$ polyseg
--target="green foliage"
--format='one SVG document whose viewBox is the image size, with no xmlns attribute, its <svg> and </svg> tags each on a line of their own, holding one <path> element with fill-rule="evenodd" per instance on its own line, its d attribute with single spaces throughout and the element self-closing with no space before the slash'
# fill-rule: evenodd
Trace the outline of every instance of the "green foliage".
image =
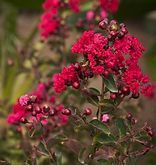
<svg viewBox="0 0 156 165">
<path fill-rule="evenodd" d="M 107 124 L 105 124 L 100 121 L 96 119 L 94 121 L 93 119 L 90 123 L 91 125 L 100 130 L 106 134 L 110 135 L 108 134 L 110 134 L 110 130 L 109 129 L 106 125 Z"/>
<path fill-rule="evenodd" d="M 118 129 L 120 138 L 126 135 L 126 127 L 124 119 L 120 119 L 122 118 L 118 119 L 117 118 L 116 125 Z"/>
<path fill-rule="evenodd" d="M 109 77 L 107 78 L 103 77 L 104 82 L 107 88 L 112 92 L 118 92 L 118 90 L 116 86 L 115 81 L 113 77 L 113 75 L 109 75 Z"/>
</svg>

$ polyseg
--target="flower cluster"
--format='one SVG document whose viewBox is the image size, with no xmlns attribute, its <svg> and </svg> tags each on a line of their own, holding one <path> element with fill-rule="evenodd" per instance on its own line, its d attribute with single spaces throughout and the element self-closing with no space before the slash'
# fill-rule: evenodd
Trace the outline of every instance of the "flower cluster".
<svg viewBox="0 0 156 165">
<path fill-rule="evenodd" d="M 67 1 L 53 0 L 45 0 L 45 2 L 43 4 L 44 13 L 42 14 L 40 23 L 39 24 L 39 29 L 41 33 L 42 38 L 47 38 L 52 34 L 58 33 L 59 27 L 63 27 L 63 26 L 61 22 L 65 22 L 61 20 L 65 19 L 61 16 L 61 9 L 65 9 L 68 7 L 74 12 L 76 13 L 80 11 L 80 0 L 70 0 L 66 2 Z M 119 0 L 99 0 L 99 7 L 100 5 L 102 9 L 101 12 L 101 16 L 102 18 L 107 17 L 107 13 L 110 12 L 114 13 L 115 12 L 117 11 L 119 4 Z M 86 15 L 87 20 L 90 21 L 94 18 L 95 14 L 93 10 L 89 11 L 88 11 Z"/>
<path fill-rule="evenodd" d="M 99 23 L 99 28 L 106 30 L 107 34 L 103 35 L 102 33 L 97 33 L 93 31 L 88 31 L 84 32 L 77 42 L 73 45 L 72 50 L 73 53 L 82 54 L 84 58 L 84 62 L 74 65 L 73 64 L 68 68 L 64 68 L 60 74 L 55 75 L 54 80 L 53 78 L 54 84 L 54 88 L 56 92 L 61 92 L 66 89 L 67 86 L 72 85 L 72 87 L 75 82 L 79 83 L 86 78 L 90 78 L 97 75 L 107 78 L 111 75 L 113 75 L 118 89 L 118 94 L 120 95 L 122 91 L 129 95 L 131 91 L 133 98 L 137 97 L 141 93 L 147 96 L 154 97 L 154 92 L 155 86 L 150 84 L 150 80 L 148 76 L 144 74 L 139 66 L 139 59 L 141 58 L 144 51 L 144 48 L 137 38 L 131 35 L 124 24 L 118 24 L 118 22 L 114 20 L 110 21 L 110 22 L 106 19 Z M 115 99 L 117 94 L 113 93 L 111 97 Z M 80 85 L 77 86 L 80 87 Z"/>
<path fill-rule="evenodd" d="M 109 12 L 113 13 L 117 12 L 119 5 L 119 0 L 99 0 L 100 2 L 100 4 L 103 10 L 107 11 L 105 12 Z"/>
<path fill-rule="evenodd" d="M 40 83 L 35 91 L 34 91 L 30 94 L 28 94 L 24 95 L 19 98 L 17 103 L 13 106 L 13 112 L 10 114 L 9 115 L 7 119 L 8 123 L 11 124 L 19 125 L 23 123 L 23 124 L 27 124 L 35 126 L 36 124 L 47 125 L 51 124 L 54 127 L 63 125 L 67 123 L 68 121 L 68 115 L 64 115 L 63 113 L 65 108 L 64 105 L 60 104 L 56 104 L 56 99 L 54 95 L 49 95 L 47 92 L 47 85 L 44 83 Z"/>
<path fill-rule="evenodd" d="M 54 33 L 60 25 L 60 20 L 58 16 L 59 9 L 60 5 L 59 0 L 46 0 L 43 5 L 43 9 L 45 10 L 41 17 L 41 21 L 39 25 L 39 30 L 41 31 L 41 35 L 44 39 L 45 38 L 49 37 L 49 35 Z"/>
</svg>

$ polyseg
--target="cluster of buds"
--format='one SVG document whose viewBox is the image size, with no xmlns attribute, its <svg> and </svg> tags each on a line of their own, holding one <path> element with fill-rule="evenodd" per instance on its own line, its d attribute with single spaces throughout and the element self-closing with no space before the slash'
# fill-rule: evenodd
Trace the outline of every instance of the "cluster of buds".
<svg viewBox="0 0 156 165">
<path fill-rule="evenodd" d="M 116 20 L 113 20 L 109 22 L 107 18 L 105 19 L 99 23 L 99 27 L 103 30 L 106 30 L 108 33 L 109 34 L 108 37 L 109 40 L 114 40 L 116 38 L 121 38 L 125 36 L 128 32 L 128 30 L 125 24 L 123 23 L 119 24 Z"/>
<path fill-rule="evenodd" d="M 130 124 L 134 125 L 138 123 L 136 122 L 138 122 L 136 118 L 135 119 L 131 113 L 127 113 L 129 114 L 126 116 L 127 120 L 131 123 Z"/>
<path fill-rule="evenodd" d="M 153 137 L 154 136 L 154 132 L 152 128 L 150 126 L 146 126 L 144 130 L 145 130 L 150 137 Z"/>
<path fill-rule="evenodd" d="M 150 98 L 155 99 L 155 85 L 150 84 L 150 78 L 144 74 L 139 66 L 139 61 L 143 54 L 144 48 L 138 39 L 131 35 L 126 27 L 123 23 L 119 24 L 116 20 L 108 21 L 107 18 L 99 23 L 99 27 L 107 33 L 97 33 L 91 30 L 89 31 L 85 31 L 83 34 L 73 46 L 71 51 L 74 53 L 81 54 L 84 58 L 85 63 L 87 64 L 85 68 L 91 73 L 91 77 L 99 75 L 108 80 L 112 75 L 114 77 L 118 92 L 110 94 L 110 98 L 114 100 L 119 96 L 127 96 L 131 94 L 131 98 L 137 99 L 141 93 Z"/>
<path fill-rule="evenodd" d="M 59 126 L 66 124 L 68 122 L 68 118 L 69 114 L 63 112 L 66 110 L 63 104 L 56 104 L 56 96 L 49 93 L 48 90 L 47 86 L 43 83 L 40 83 L 35 91 L 32 92 L 32 94 L 28 94 L 24 95 L 19 98 L 17 103 L 13 106 L 13 112 L 10 114 L 9 115 L 7 119 L 8 121 L 8 123 L 17 125 L 24 124 L 30 124 L 34 126 L 37 124 L 46 125 Z"/>
</svg>

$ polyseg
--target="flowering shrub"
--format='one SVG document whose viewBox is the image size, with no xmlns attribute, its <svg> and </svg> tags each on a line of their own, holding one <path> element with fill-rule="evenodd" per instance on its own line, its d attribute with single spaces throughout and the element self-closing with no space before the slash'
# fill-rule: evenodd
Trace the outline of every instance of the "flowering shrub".
<svg viewBox="0 0 156 165">
<path fill-rule="evenodd" d="M 53 85 L 49 83 L 47 85 L 43 83 L 39 84 L 37 90 L 28 95 L 21 96 L 14 108 L 13 113 L 8 116 L 8 123 L 19 125 L 22 123 L 28 128 L 28 132 L 39 129 L 39 131 L 43 130 L 40 137 L 46 148 L 48 147 L 51 161 L 54 162 L 57 157 L 56 151 L 51 152 L 49 138 L 51 138 L 51 132 L 56 126 L 60 126 L 68 123 L 70 127 L 77 128 L 76 134 L 79 134 L 79 128 L 84 129 L 86 138 L 87 136 L 89 142 L 80 147 L 79 151 L 75 153 L 78 157 L 83 155 L 83 158 L 77 158 L 81 164 L 92 162 L 98 163 L 102 162 L 115 163 L 119 161 L 122 163 L 129 162 L 131 158 L 139 157 L 145 154 L 153 148 L 151 141 L 153 134 L 153 130 L 145 123 L 143 127 L 136 130 L 137 119 L 134 118 L 131 113 L 122 111 L 121 109 L 124 103 L 128 99 L 135 99 L 139 98 L 140 93 L 155 99 L 154 90 L 155 87 L 150 84 L 148 76 L 144 75 L 141 70 L 138 63 L 144 49 L 138 39 L 129 34 L 125 25 L 113 20 L 109 22 L 107 18 L 99 23 L 99 27 L 106 32 L 98 33 L 91 31 L 84 32 L 77 42 L 72 47 L 72 52 L 75 53 L 82 54 L 83 58 L 82 62 L 73 64 L 64 68 L 61 72 L 53 76 Z M 70 86 L 75 89 L 80 91 L 89 102 L 95 106 L 95 113 L 89 106 L 82 111 L 80 107 L 56 104 L 55 97 L 49 93 L 52 87 L 53 86 L 55 93 L 62 93 Z M 102 80 L 101 93 L 98 89 L 92 88 L 88 88 L 88 81 L 96 76 L 100 76 Z M 63 145 L 68 146 L 71 136 L 68 132 L 64 132 L 65 138 Z M 140 144 L 139 150 L 135 151 L 135 143 Z M 81 144 L 81 140 L 76 135 L 76 143 Z M 38 128 L 38 124 L 42 126 L 42 128 Z M 123 114 L 118 114 L 120 110 Z M 41 150 L 36 146 L 38 151 Z M 68 122 L 68 118 L 72 119 Z M 71 121 L 73 126 L 70 126 Z"/>
<path fill-rule="evenodd" d="M 143 55 L 145 49 L 138 39 L 130 34 L 125 24 L 119 23 L 115 20 L 109 20 L 109 14 L 117 12 L 119 4 L 119 0 L 108 0 L 90 1 L 92 2 L 77 0 L 62 1 L 56 0 L 46 0 L 43 4 L 44 13 L 42 15 L 39 25 L 40 35 L 43 40 L 48 42 L 54 52 L 61 55 L 61 60 L 55 65 L 50 67 L 45 75 L 38 75 L 38 84 L 36 88 L 26 94 L 20 96 L 14 105 L 12 111 L 7 118 L 7 122 L 14 127 L 16 127 L 16 131 L 20 134 L 22 139 L 27 139 L 28 151 L 26 147 L 20 146 L 26 152 L 26 164 L 109 164 L 130 164 L 153 149 L 155 147 L 153 143 L 154 131 L 146 122 L 141 127 L 137 118 L 132 113 L 130 108 L 135 107 L 137 110 L 139 103 L 136 101 L 143 95 L 155 101 L 156 99 L 156 86 L 151 83 L 149 77 L 143 73 L 139 65 L 139 62 Z M 75 27 L 79 30 L 85 30 L 76 42 L 72 45 L 70 54 L 66 49 L 65 40 Z M 36 58 L 35 73 L 40 73 L 39 68 L 40 60 L 39 62 L 36 55 L 32 56 Z M 90 85 L 95 79 L 99 79 L 98 87 Z M 75 22 L 69 23 L 72 14 L 77 16 Z M 94 8 L 88 8 L 88 3 L 94 5 Z M 81 18 L 80 13 L 84 11 L 85 17 Z M 94 26 L 99 22 L 99 27 Z M 87 11 L 85 8 L 87 3 Z M 35 49 L 35 53 L 39 50 Z"/>
<path fill-rule="evenodd" d="M 41 36 L 44 38 L 47 38 L 52 34 L 60 33 L 60 29 L 62 32 L 62 28 L 67 26 L 66 22 L 69 15 L 63 12 L 66 8 L 70 8 L 73 12 L 77 13 L 81 11 L 80 6 L 81 1 L 83 2 L 81 3 L 88 3 L 81 0 L 70 0 L 68 1 L 50 0 L 46 0 L 43 4 L 44 13 L 43 14 L 41 17 L 41 21 L 39 25 L 39 28 L 41 32 Z M 101 16 L 101 18 L 103 18 L 107 17 L 108 13 L 107 15 L 108 12 L 115 13 L 118 9 L 119 4 L 119 0 L 110 0 L 112 1 L 106 0 L 99 0 L 98 4 L 96 1 L 94 1 L 90 3 L 94 3 L 101 7 L 101 12 L 100 10 Z M 91 21 L 95 18 L 96 14 L 97 16 L 100 14 L 96 13 L 96 8 L 94 12 L 94 10 L 87 11 L 86 15 L 86 19 L 89 23 Z M 81 27 L 82 27 L 83 20 L 78 20 L 77 25 Z"/>
</svg>

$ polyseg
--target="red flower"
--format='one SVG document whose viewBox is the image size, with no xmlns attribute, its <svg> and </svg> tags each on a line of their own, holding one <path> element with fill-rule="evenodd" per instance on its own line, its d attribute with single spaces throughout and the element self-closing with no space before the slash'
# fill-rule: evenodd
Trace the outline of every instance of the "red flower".
<svg viewBox="0 0 156 165">
<path fill-rule="evenodd" d="M 112 12 L 113 13 L 117 12 L 119 5 L 119 0 L 99 0 L 100 2 L 101 7 L 108 12 Z"/>
<path fill-rule="evenodd" d="M 63 92 L 66 88 L 67 86 L 71 85 L 75 82 L 76 82 L 80 81 L 78 79 L 78 75 L 75 69 L 74 65 L 70 65 L 69 67 L 65 67 L 62 71 L 62 72 L 53 76 L 53 79 L 54 85 L 53 85 L 55 92 L 59 93 Z"/>
<path fill-rule="evenodd" d="M 69 5 L 71 9 L 75 12 L 79 12 L 80 11 L 79 7 L 80 3 L 80 0 L 69 0 Z"/>
<path fill-rule="evenodd" d="M 42 7 L 43 5 L 43 9 L 48 10 L 53 8 L 53 9 L 61 7 L 60 6 L 60 4 L 59 0 L 47 0 L 43 3 Z"/>
<path fill-rule="evenodd" d="M 58 93 L 59 93 L 63 92 L 66 88 L 65 81 L 62 76 L 61 74 L 56 74 L 53 76 L 53 80 L 54 84 L 53 87 L 55 92 Z"/>
<path fill-rule="evenodd" d="M 27 116 L 27 111 L 26 113 L 25 108 L 18 103 L 16 103 L 13 107 L 13 112 L 12 113 L 8 115 L 7 120 L 9 124 L 17 124 L 21 121 L 20 120 L 23 116 Z"/>
<path fill-rule="evenodd" d="M 39 25 L 39 28 L 41 32 L 41 36 L 44 38 L 48 38 L 49 36 L 55 32 L 56 32 L 57 28 L 59 27 L 60 23 L 59 19 L 57 17 L 57 11 L 58 13 L 57 9 L 53 9 L 48 11 L 47 11 L 44 13 L 43 14 L 41 17 L 41 21 Z"/>
</svg>

